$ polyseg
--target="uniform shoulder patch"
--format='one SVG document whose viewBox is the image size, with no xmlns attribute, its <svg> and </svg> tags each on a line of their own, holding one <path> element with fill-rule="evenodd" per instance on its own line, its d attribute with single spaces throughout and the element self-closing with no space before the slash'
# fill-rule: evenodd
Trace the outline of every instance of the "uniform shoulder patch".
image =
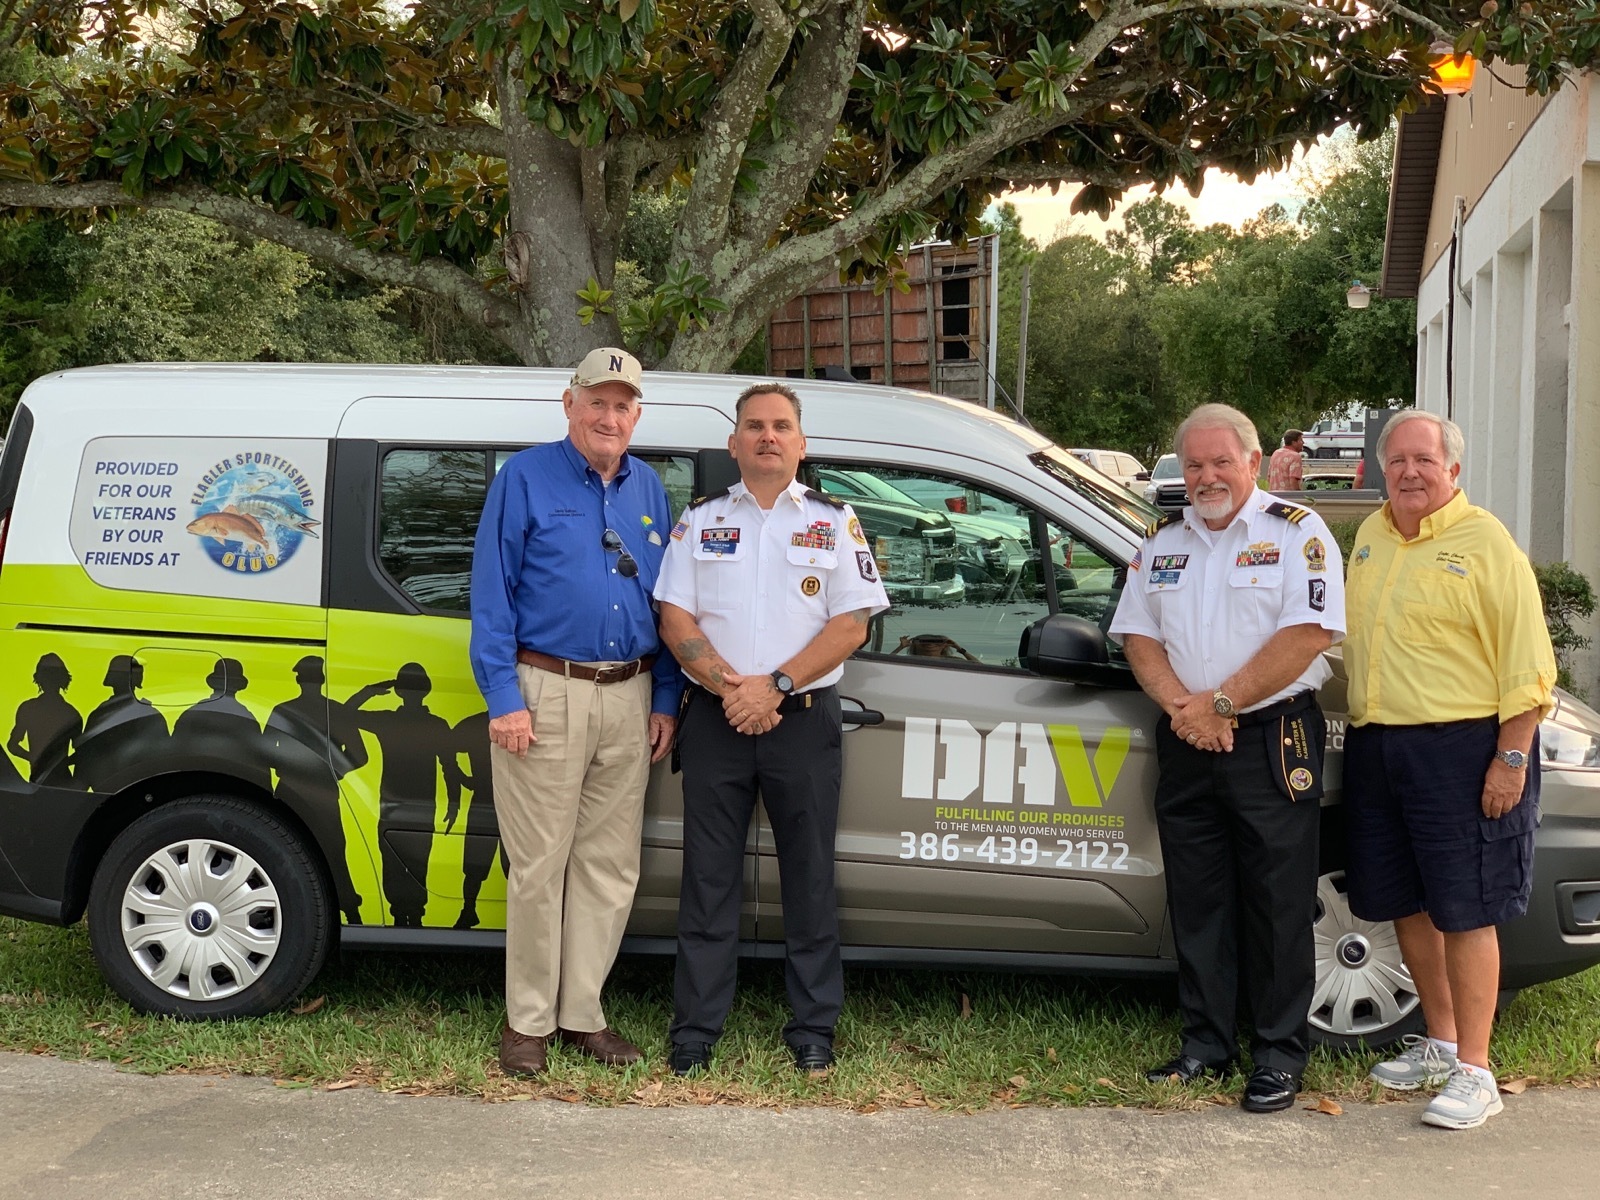
<svg viewBox="0 0 1600 1200">
<path fill-rule="evenodd" d="M 840 509 L 845 508 L 845 501 L 815 488 L 807 488 L 805 494 L 806 498 Z"/>
<path fill-rule="evenodd" d="M 1297 524 L 1310 515 L 1310 510 L 1293 505 L 1283 501 L 1274 501 L 1267 504 L 1263 510 L 1268 514 L 1284 519 L 1292 524 Z"/>
<path fill-rule="evenodd" d="M 1152 537 L 1160 530 L 1183 521 L 1182 512 L 1170 512 L 1146 526 L 1146 537 Z"/>
<path fill-rule="evenodd" d="M 686 509 L 693 509 L 701 506 L 713 500 L 724 498 L 729 494 L 730 489 L 725 488 L 718 491 L 702 496 L 695 498 L 689 502 Z"/>
</svg>

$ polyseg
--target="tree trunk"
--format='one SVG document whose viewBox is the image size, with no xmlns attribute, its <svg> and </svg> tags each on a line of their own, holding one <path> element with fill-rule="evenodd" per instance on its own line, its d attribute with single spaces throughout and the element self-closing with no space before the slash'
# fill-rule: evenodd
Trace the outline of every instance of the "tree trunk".
<svg viewBox="0 0 1600 1200">
<path fill-rule="evenodd" d="M 597 264 L 584 211 L 580 151 L 565 140 L 530 122 L 524 114 L 519 62 L 500 67 L 498 106 L 506 138 L 508 209 L 504 238 L 506 262 L 527 333 L 522 354 L 528 366 L 573 366 L 594 346 L 621 343 L 620 327 L 614 315 L 599 315 L 586 327 L 579 318 L 577 293 L 592 279 L 610 278 L 614 264 Z"/>
</svg>

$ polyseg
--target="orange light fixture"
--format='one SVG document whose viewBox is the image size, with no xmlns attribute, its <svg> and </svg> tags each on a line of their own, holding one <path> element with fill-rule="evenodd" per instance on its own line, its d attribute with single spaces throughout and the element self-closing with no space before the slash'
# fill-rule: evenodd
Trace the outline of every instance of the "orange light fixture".
<svg viewBox="0 0 1600 1200">
<path fill-rule="evenodd" d="M 1476 58 L 1468 52 L 1458 58 L 1449 42 L 1437 41 L 1429 48 L 1433 56 L 1430 62 L 1435 90 L 1446 95 L 1463 95 L 1472 88 L 1477 69 Z"/>
</svg>

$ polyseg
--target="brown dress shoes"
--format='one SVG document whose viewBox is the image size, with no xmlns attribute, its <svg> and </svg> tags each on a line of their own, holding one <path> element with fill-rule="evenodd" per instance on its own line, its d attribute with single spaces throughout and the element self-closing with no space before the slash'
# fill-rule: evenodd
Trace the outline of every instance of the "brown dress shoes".
<svg viewBox="0 0 1600 1200">
<path fill-rule="evenodd" d="M 507 1024 L 502 1029 L 499 1048 L 499 1060 L 502 1071 L 510 1076 L 528 1078 L 539 1076 L 546 1070 L 549 1035 L 537 1036 L 518 1033 Z"/>
<path fill-rule="evenodd" d="M 606 1064 L 616 1066 L 627 1066 L 639 1061 L 642 1057 L 641 1050 L 608 1027 L 595 1032 L 578 1032 L 561 1029 L 556 1034 L 558 1040 Z"/>
</svg>

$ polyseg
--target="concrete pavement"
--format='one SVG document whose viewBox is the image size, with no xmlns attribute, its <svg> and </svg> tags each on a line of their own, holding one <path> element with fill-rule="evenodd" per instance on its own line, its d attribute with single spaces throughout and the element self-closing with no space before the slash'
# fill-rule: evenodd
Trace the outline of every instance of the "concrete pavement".
<svg viewBox="0 0 1600 1200">
<path fill-rule="evenodd" d="M 1352 1104 L 1338 1117 L 1296 1110 L 1263 1118 L 1228 1108 L 1169 1114 L 1111 1110 L 1017 1110 L 965 1116 L 891 1110 L 866 1116 L 824 1109 L 638 1108 L 603 1110 L 551 1101 L 487 1104 L 471 1100 L 390 1096 L 359 1088 L 332 1093 L 281 1089 L 264 1080 L 124 1075 L 107 1066 L 0 1053 L 0 1200 L 182 1200 L 188 1198 L 406 1197 L 411 1200 L 546 1196 L 581 1200 L 836 1197 L 1121 1197 L 1335 1198 L 1478 1197 L 1524 1193 L 1550 1200 L 1600 1195 L 1600 1089 L 1536 1090 L 1506 1100 L 1506 1112 L 1475 1132 L 1449 1134 L 1417 1125 L 1422 1103 Z"/>
</svg>

